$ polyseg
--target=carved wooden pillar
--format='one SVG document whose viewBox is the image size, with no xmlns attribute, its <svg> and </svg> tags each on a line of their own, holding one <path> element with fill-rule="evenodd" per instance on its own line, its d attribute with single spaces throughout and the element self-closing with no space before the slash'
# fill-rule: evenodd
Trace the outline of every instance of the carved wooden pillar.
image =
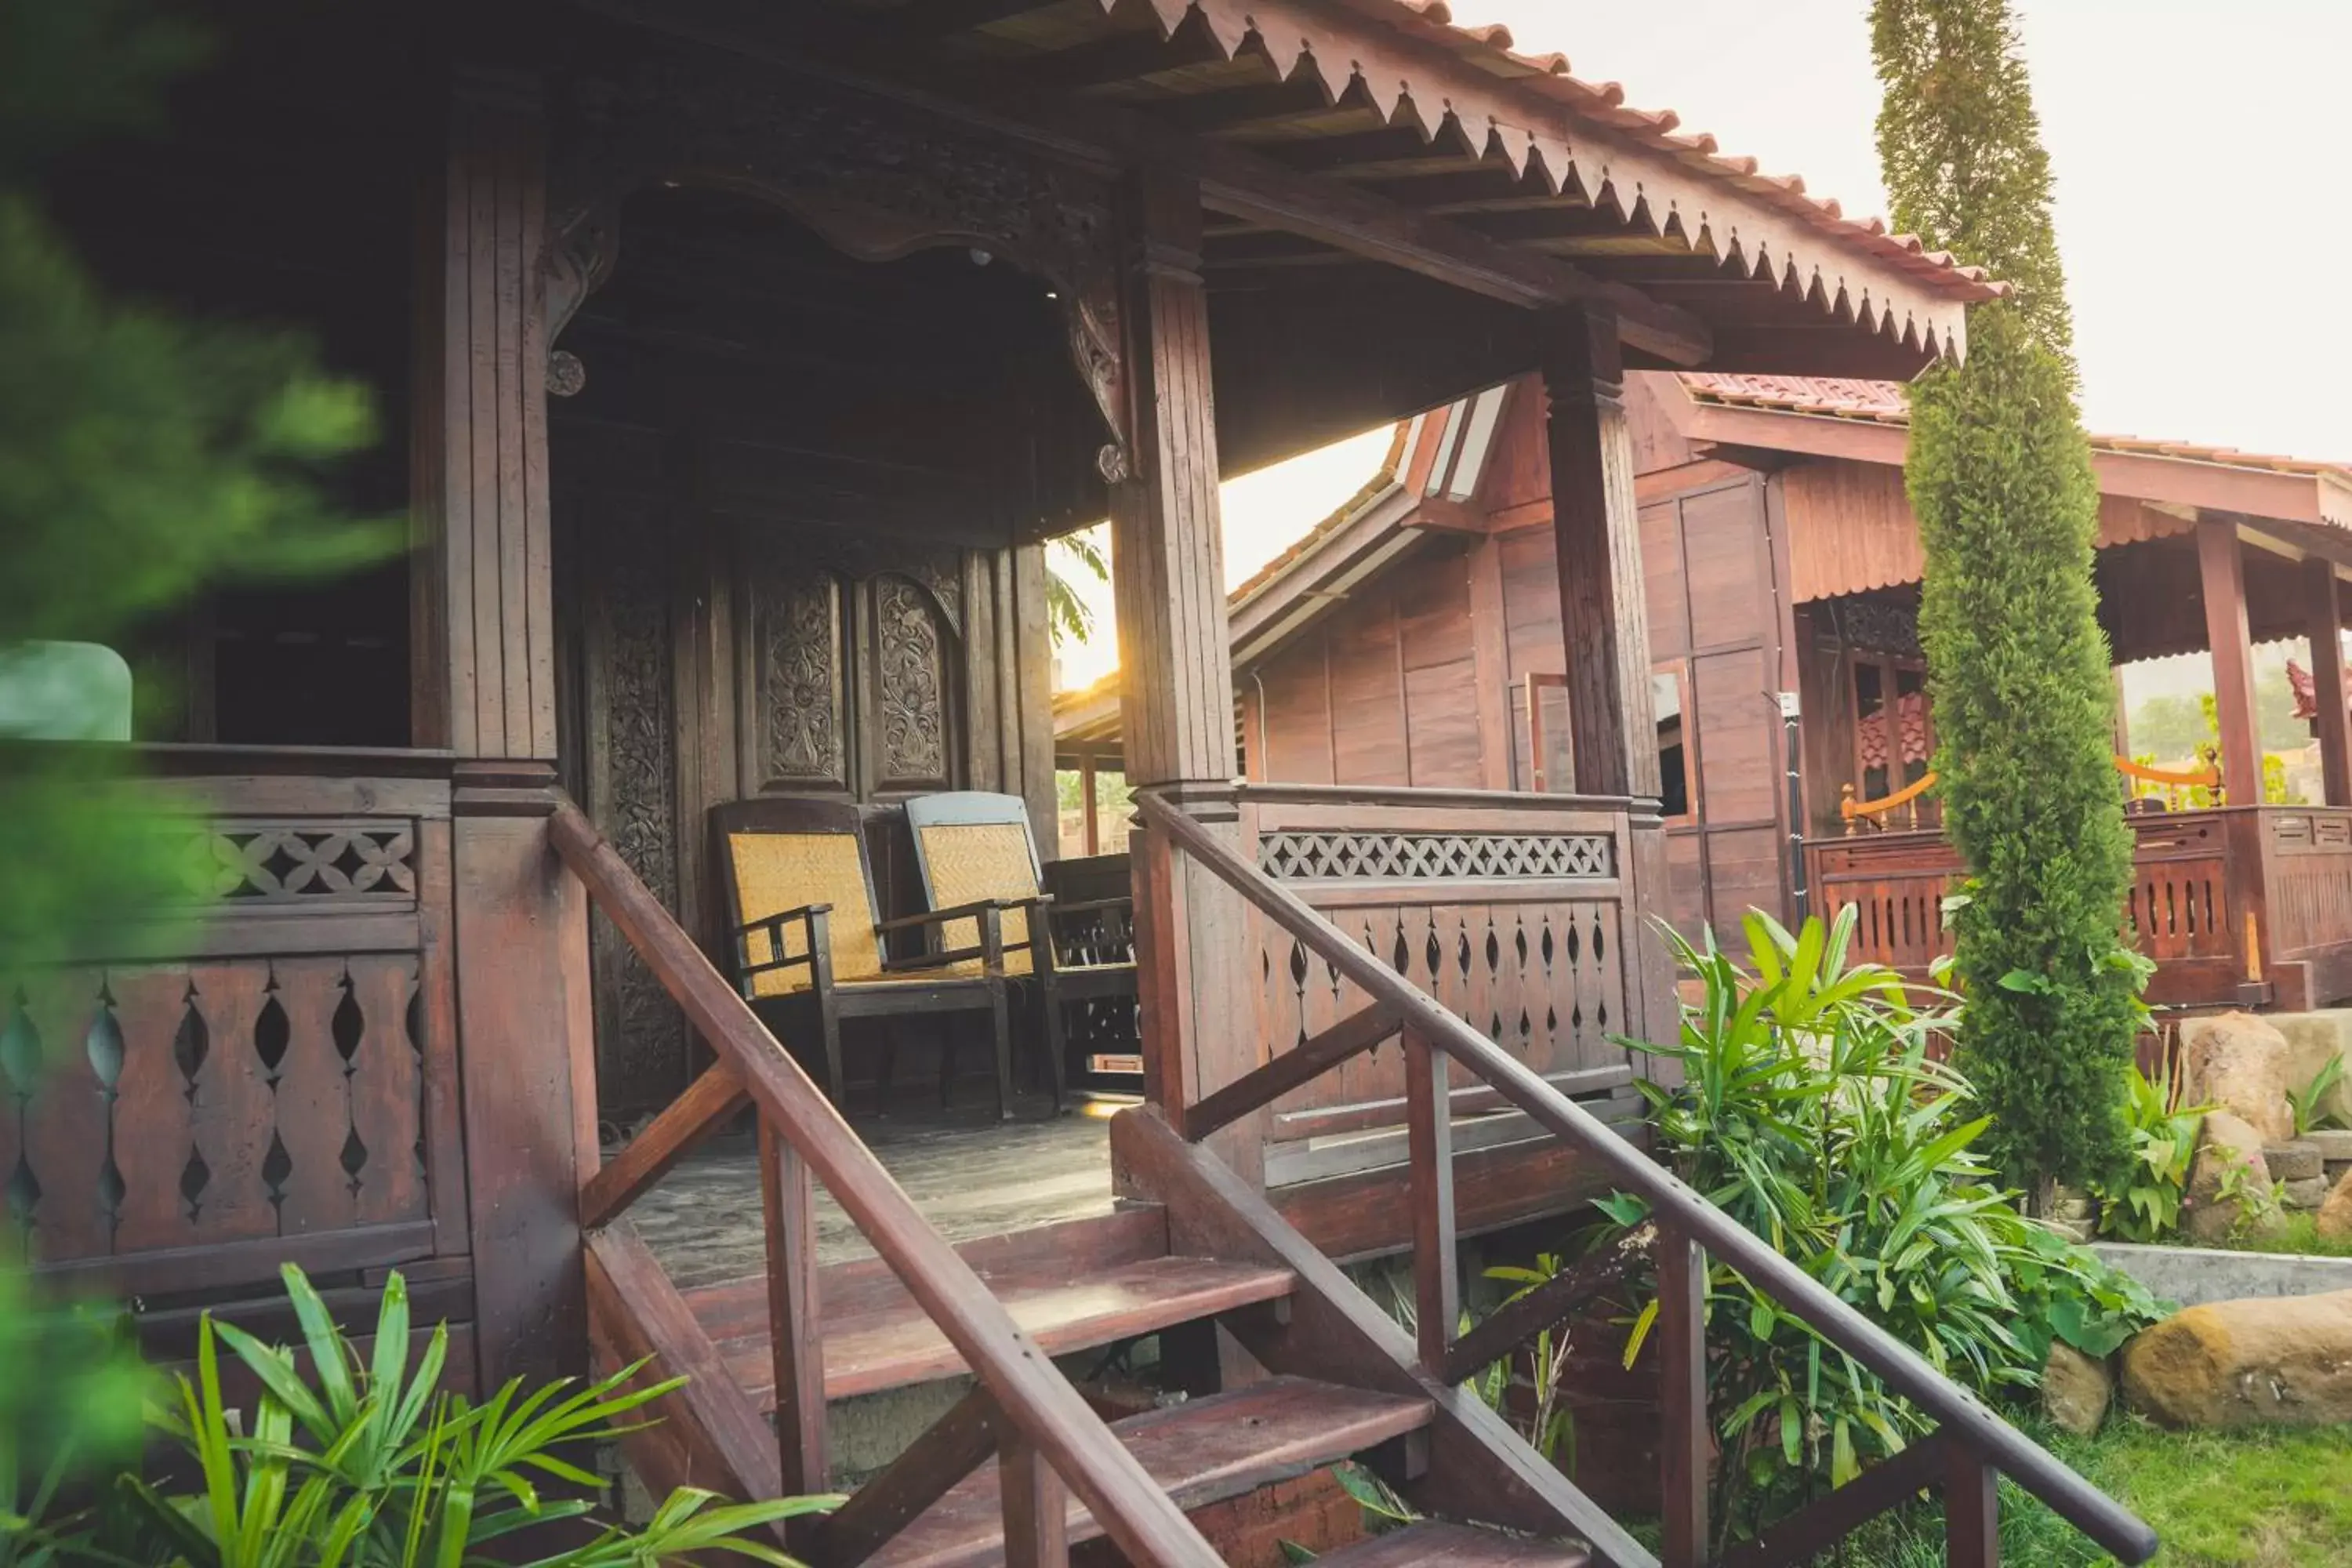
<svg viewBox="0 0 2352 1568">
<path fill-rule="evenodd" d="M 441 189 L 422 212 L 415 432 L 416 741 L 457 752 L 453 831 L 455 956 L 481 1382 L 580 1368 L 586 1352 L 575 1197 L 583 1164 L 596 1158 L 584 895 L 548 850 L 543 822 L 554 805 L 555 701 L 545 416 L 543 296 L 539 268 L 544 182 L 543 109 L 536 81 L 509 74 L 460 70 L 452 81 Z"/>
<path fill-rule="evenodd" d="M 2315 729 L 2322 761 L 2326 804 L 2331 806 L 2352 806 L 2352 719 L 2347 718 L 2339 591 L 2333 562 L 2315 556 L 2305 561 L 2307 630 L 2316 711 Z"/>
<path fill-rule="evenodd" d="M 2206 625 L 2214 677 L 2223 785 L 2229 805 L 2257 805 L 2263 801 L 2262 752 L 2256 729 L 2251 641 L 2241 549 L 2234 524 L 2225 520 L 2205 519 L 2197 523 L 2196 535 Z"/>
<path fill-rule="evenodd" d="M 1229 795 L 1236 764 L 1205 289 L 1199 276 L 1200 210 L 1197 187 L 1155 176 L 1138 177 L 1125 211 L 1121 307 L 1129 396 L 1130 471 L 1112 490 L 1112 563 L 1119 639 L 1127 780 L 1131 786 L 1160 785 L 1202 820 L 1238 837 L 1238 816 Z M 1260 1043 L 1247 1037 L 1244 907 L 1237 894 L 1152 834 L 1133 841 L 1144 1055 L 1150 1094 L 1171 1115 L 1258 1064 Z M 1239 1169 L 1255 1175 L 1260 1163 L 1258 1126 L 1244 1121 L 1218 1147 Z"/>
<path fill-rule="evenodd" d="M 1540 319 L 1543 374 L 1549 403 L 1548 431 L 1576 793 L 1655 799 L 1660 784 L 1632 446 L 1622 397 L 1622 368 L 1614 317 L 1606 311 L 1570 308 L 1548 312 Z"/>
<path fill-rule="evenodd" d="M 1547 311 L 1539 319 L 1539 348 L 1549 411 L 1547 432 L 1576 794 L 1636 799 L 1622 873 L 1640 922 L 1627 989 L 1639 1036 L 1666 1040 L 1677 1026 L 1670 956 L 1649 918 L 1671 908 L 1663 826 L 1656 814 L 1661 784 L 1632 443 L 1622 399 L 1622 364 L 1615 317 L 1605 309 L 1570 307 Z"/>
</svg>

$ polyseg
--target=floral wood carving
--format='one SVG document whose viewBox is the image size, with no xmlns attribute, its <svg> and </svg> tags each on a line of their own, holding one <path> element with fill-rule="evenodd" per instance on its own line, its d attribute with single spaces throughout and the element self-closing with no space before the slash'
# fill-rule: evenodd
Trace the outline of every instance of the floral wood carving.
<svg viewBox="0 0 2352 1568">
<path fill-rule="evenodd" d="M 764 776 L 772 781 L 842 783 L 845 778 L 839 621 L 839 584 L 830 574 L 819 571 L 787 581 L 774 577 L 762 584 L 760 597 L 760 686 Z"/>
<path fill-rule="evenodd" d="M 605 583 L 598 679 L 598 822 L 616 851 L 668 908 L 677 906 L 678 858 L 676 834 L 676 731 L 670 624 L 658 535 L 645 517 L 614 518 L 601 531 Z M 602 1012 L 608 1020 L 598 1050 L 603 1099 L 614 1106 L 663 1098 L 682 1086 L 667 1079 L 684 1060 L 684 1021 L 678 1008 L 631 946 L 600 930 L 596 953 L 609 991 Z"/>
<path fill-rule="evenodd" d="M 1131 449 L 1125 413 L 1112 191 L 1104 178 L 951 125 L 935 117 L 807 77 L 768 73 L 730 61 L 654 57 L 622 79 L 583 78 L 571 84 L 558 127 L 547 249 L 541 260 L 550 306 L 549 342 L 612 268 L 619 205 L 627 193 L 658 184 L 702 185 L 733 191 L 784 207 L 844 252 L 865 260 L 890 260 L 924 247 L 964 244 L 1001 257 L 1052 283 L 1062 298 L 1071 355 L 1122 456 Z"/>
<path fill-rule="evenodd" d="M 948 774 L 947 699 L 943 648 L 933 610 L 918 586 L 903 577 L 883 576 L 874 585 L 877 627 L 877 700 L 881 734 L 881 774 L 889 783 L 946 783 Z"/>
</svg>

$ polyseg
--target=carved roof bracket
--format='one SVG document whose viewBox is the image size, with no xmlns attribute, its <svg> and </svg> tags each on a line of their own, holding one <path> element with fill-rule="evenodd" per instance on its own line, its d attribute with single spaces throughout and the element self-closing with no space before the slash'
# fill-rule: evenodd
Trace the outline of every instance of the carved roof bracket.
<svg viewBox="0 0 2352 1568">
<path fill-rule="evenodd" d="M 841 252 L 865 261 L 891 261 L 922 248 L 962 247 L 997 257 L 1046 281 L 1061 298 L 1073 363 L 1093 396 L 1111 436 L 1100 463 L 1124 473 L 1130 444 L 1125 428 L 1112 193 L 1107 178 L 1018 144 L 987 138 L 911 108 L 806 77 L 781 78 L 717 54 L 677 52 L 642 60 L 621 76 L 575 78 L 559 101 L 548 244 L 541 264 L 548 291 L 551 344 L 587 297 L 609 277 L 617 254 L 620 205 L 631 193 L 656 186 L 693 186 L 733 192 L 786 211 Z"/>
</svg>

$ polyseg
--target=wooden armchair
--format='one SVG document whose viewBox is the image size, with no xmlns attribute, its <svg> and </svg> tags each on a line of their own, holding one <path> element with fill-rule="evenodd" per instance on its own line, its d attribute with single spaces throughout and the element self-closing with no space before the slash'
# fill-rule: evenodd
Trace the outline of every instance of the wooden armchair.
<svg viewBox="0 0 2352 1568">
<path fill-rule="evenodd" d="M 1033 986 L 1042 1016 L 1054 1103 L 1059 1110 L 1066 1093 L 1068 1035 L 1065 1008 L 1073 1004 L 1112 997 L 1134 1000 L 1138 974 L 1134 962 L 1087 962 L 1068 936 L 1077 922 L 1096 923 L 1107 912 L 1130 910 L 1130 897 L 1059 904 L 1041 890 L 1039 863 L 1024 802 L 1016 796 L 982 792 L 954 792 L 911 798 L 905 808 L 926 896 L 937 917 L 945 921 L 936 938 L 950 952 L 973 941 L 971 908 L 983 902 L 1002 911 L 1004 973 Z"/>
<path fill-rule="evenodd" d="M 843 1020 L 984 1011 L 992 1030 L 999 1116 L 1012 1115 L 1012 1075 L 1006 970 L 1000 907 L 985 901 L 887 921 L 880 920 L 857 807 L 843 803 L 763 798 L 722 804 L 710 812 L 717 863 L 720 868 L 736 983 L 745 1000 L 786 1046 L 813 1037 L 821 1040 L 827 1092 L 837 1105 L 845 1102 Z M 886 952 L 885 938 L 893 931 L 920 929 L 934 932 L 952 924 L 959 935 L 914 958 L 895 959 Z M 943 1041 L 940 1095 L 947 1104 L 952 1081 L 953 1036 Z M 887 1094 L 890 1074 L 887 1055 L 878 1077 Z"/>
</svg>

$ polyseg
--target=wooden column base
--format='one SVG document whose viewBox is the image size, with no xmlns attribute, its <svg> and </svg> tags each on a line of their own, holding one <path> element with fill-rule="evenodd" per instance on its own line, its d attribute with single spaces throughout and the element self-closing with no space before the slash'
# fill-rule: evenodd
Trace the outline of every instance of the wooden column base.
<svg viewBox="0 0 2352 1568">
<path fill-rule="evenodd" d="M 550 763 L 499 761 L 457 763 L 453 795 L 454 944 L 465 1140 L 469 1160 L 469 1206 L 476 1260 L 478 1342 L 483 1387 L 519 1374 L 537 1378 L 580 1372 L 587 1360 L 578 1205 L 580 1183 L 597 1163 L 585 892 L 549 849 L 545 826 L 558 797 Z"/>
</svg>

